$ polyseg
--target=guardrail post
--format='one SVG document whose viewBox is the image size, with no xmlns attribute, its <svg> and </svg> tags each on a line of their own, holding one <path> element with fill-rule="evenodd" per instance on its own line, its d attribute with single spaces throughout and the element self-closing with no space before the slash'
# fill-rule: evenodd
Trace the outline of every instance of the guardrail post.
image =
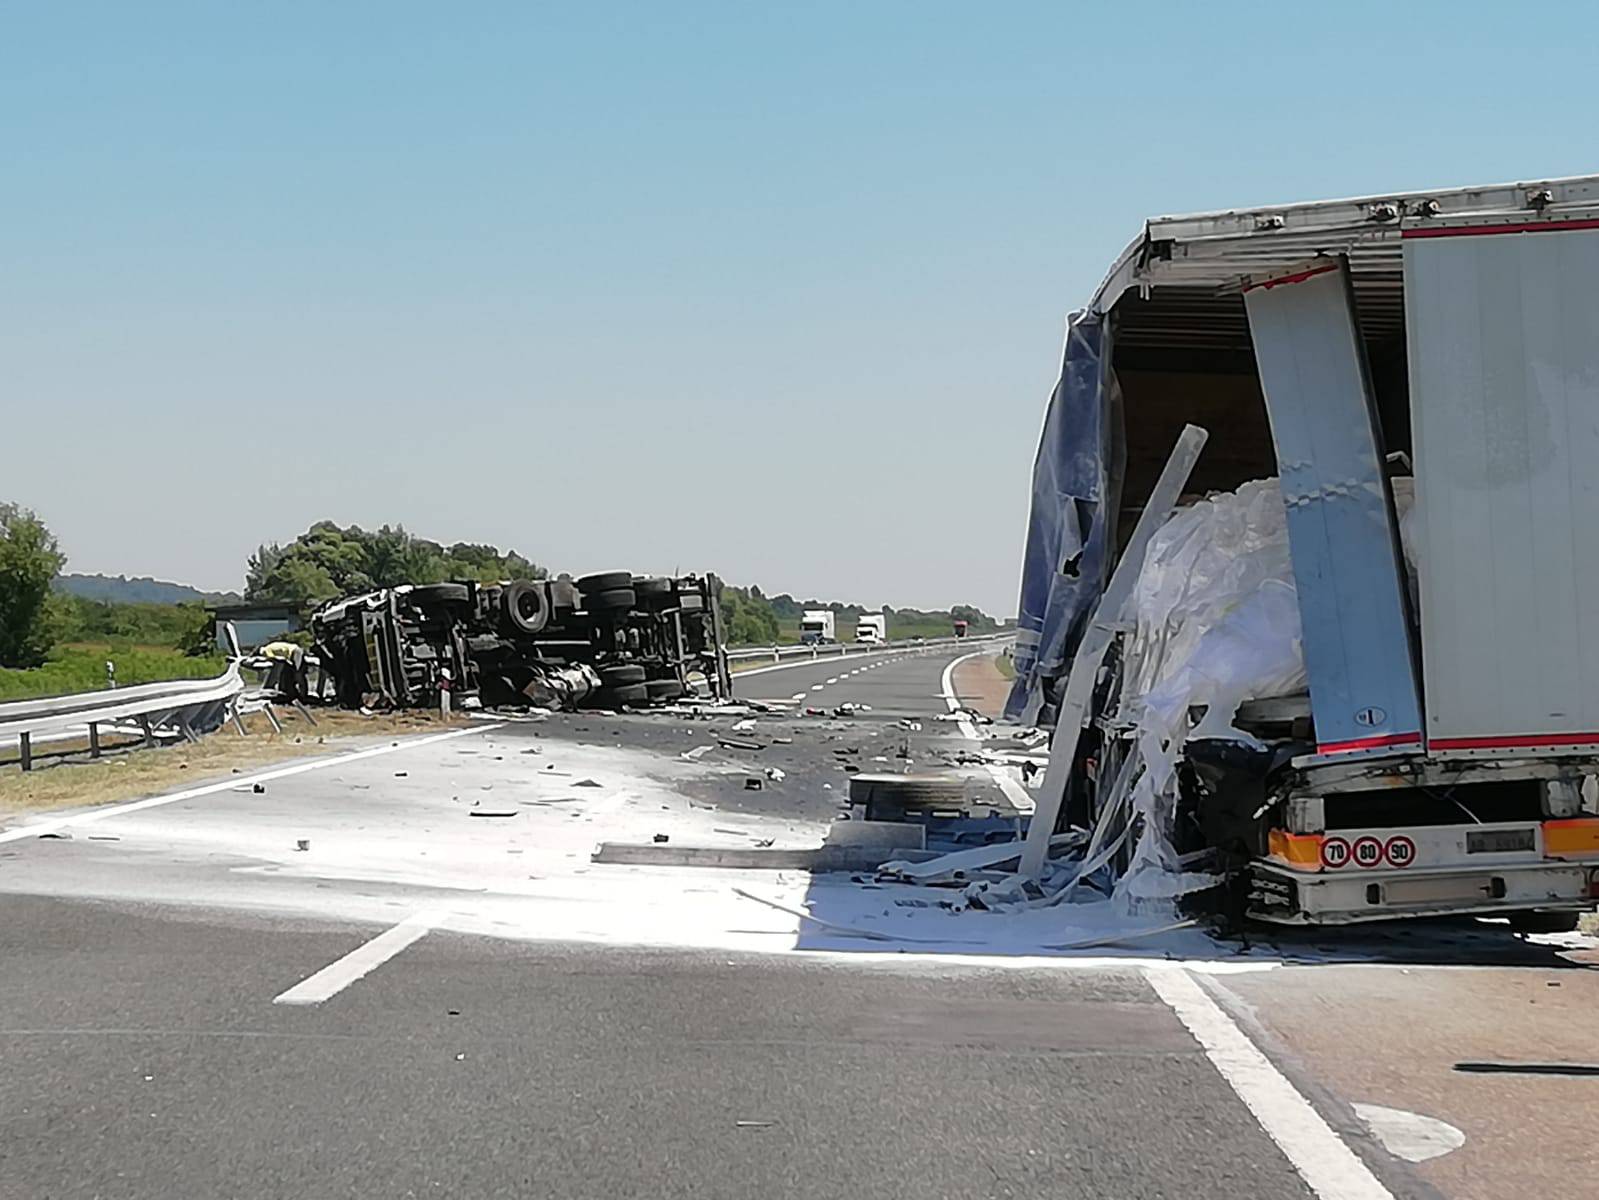
<svg viewBox="0 0 1599 1200">
<path fill-rule="evenodd" d="M 97 722 L 90 722 L 88 727 L 89 733 L 89 750 L 91 758 L 96 758 L 100 757 L 101 751 Z"/>
<path fill-rule="evenodd" d="M 31 770 L 32 763 L 31 736 L 28 732 L 21 732 L 19 736 L 19 759 L 21 770 L 26 771 Z"/>
</svg>

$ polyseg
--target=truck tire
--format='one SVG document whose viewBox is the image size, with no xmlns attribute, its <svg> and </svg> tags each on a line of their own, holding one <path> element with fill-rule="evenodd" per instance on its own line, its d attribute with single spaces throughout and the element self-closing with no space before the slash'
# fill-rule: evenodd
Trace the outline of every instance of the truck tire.
<svg viewBox="0 0 1599 1200">
<path fill-rule="evenodd" d="M 632 684 L 610 689 L 601 695 L 616 705 L 640 707 L 648 704 L 649 694 L 645 684 Z"/>
<path fill-rule="evenodd" d="M 451 582 L 414 586 L 409 595 L 411 603 L 427 605 L 450 604 L 466 604 L 470 599 L 470 590 L 466 585 Z"/>
<path fill-rule="evenodd" d="M 667 701 L 679 699 L 686 694 L 686 690 L 682 684 L 674 679 L 648 681 L 645 685 L 649 698 L 653 701 Z"/>
<path fill-rule="evenodd" d="M 1578 927 L 1581 913 L 1574 911 L 1523 911 L 1509 914 L 1509 926 L 1513 932 L 1527 934 L 1548 934 L 1574 932 Z"/>
<path fill-rule="evenodd" d="M 633 580 L 631 585 L 640 604 L 645 607 L 653 609 L 667 607 L 673 598 L 674 588 L 672 580 L 664 577 L 638 577 Z"/>
<path fill-rule="evenodd" d="M 513 630 L 526 634 L 537 634 L 547 626 L 550 613 L 546 594 L 542 586 L 518 580 L 505 586 L 501 595 L 501 605 L 505 620 Z"/>
<path fill-rule="evenodd" d="M 622 571 L 612 571 L 593 574 L 578 578 L 576 584 L 579 591 L 586 599 L 590 594 L 624 588 L 631 588 L 634 579 L 630 572 Z"/>
<path fill-rule="evenodd" d="M 611 589 L 584 594 L 585 608 L 591 613 L 623 611 L 632 609 L 638 600 L 632 587 L 620 587 Z"/>
<path fill-rule="evenodd" d="M 619 687 L 644 683 L 646 679 L 646 671 L 642 665 L 631 663 L 603 665 L 598 668 L 598 673 L 604 685 L 608 687 Z"/>
</svg>

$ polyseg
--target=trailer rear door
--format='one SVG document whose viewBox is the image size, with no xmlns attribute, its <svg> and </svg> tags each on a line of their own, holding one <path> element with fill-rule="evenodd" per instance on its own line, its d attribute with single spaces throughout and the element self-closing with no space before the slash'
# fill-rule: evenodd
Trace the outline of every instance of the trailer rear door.
<svg viewBox="0 0 1599 1200">
<path fill-rule="evenodd" d="M 1599 743 L 1599 221 L 1579 220 L 1418 227 L 1404 231 L 1404 282 L 1417 494 L 1417 521 L 1426 729 L 1432 751 L 1557 750 Z"/>
</svg>

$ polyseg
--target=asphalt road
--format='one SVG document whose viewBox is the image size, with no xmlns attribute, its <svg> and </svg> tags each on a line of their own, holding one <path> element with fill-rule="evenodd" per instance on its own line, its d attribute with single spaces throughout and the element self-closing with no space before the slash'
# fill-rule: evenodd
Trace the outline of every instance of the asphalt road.
<svg viewBox="0 0 1599 1200">
<path fill-rule="evenodd" d="M 742 697 L 785 702 L 729 746 L 732 719 L 580 713 L 371 747 L 291 774 L 274 767 L 257 792 L 246 775 L 142 808 L 99 810 L 0 838 L 0 1197 L 341 1196 L 966 1196 L 1289 1197 L 1313 1194 L 1262 1122 L 1296 1094 L 1310 1103 L 1288 1126 L 1354 1152 L 1325 1197 L 1488 1197 L 1535 1178 L 1538 1196 L 1586 1196 L 1585 1081 L 1457 1072 L 1458 1058 L 1593 1060 L 1591 950 L 1529 945 L 1481 930 L 1278 937 L 1244 944 L 1146 941 L 1117 957 L 1038 959 L 1035 945 L 969 947 L 989 926 L 866 882 L 779 872 L 612 867 L 589 861 L 598 840 L 721 845 L 814 845 L 846 794 L 851 770 L 943 764 L 969 741 L 939 715 L 948 652 L 801 666 L 738 679 Z M 1350 1103 L 1385 1105 L 1450 1120 L 1464 1142 L 1416 1168 L 1392 1158 L 1356 1119 Z M 1202 1047 L 1154 982 L 1166 956 L 1184 956 L 1219 1022 L 1246 1050 Z M 802 905 L 852 926 L 918 932 L 907 945 L 831 935 L 790 915 Z M 934 954 L 926 930 L 948 929 L 955 943 Z"/>
<path fill-rule="evenodd" d="M 941 967 L 855 968 L 800 958 L 546 945 L 435 933 L 319 1007 L 273 1006 L 274 993 L 360 945 L 370 929 L 43 899 L 8 899 L 0 926 L 0 1046 L 0 1195 L 23 1197 L 323 1196 L 816 1197 L 851 1195 L 1282 1198 L 1309 1194 L 1252 1118 L 1136 971 L 1052 972 Z"/>
</svg>

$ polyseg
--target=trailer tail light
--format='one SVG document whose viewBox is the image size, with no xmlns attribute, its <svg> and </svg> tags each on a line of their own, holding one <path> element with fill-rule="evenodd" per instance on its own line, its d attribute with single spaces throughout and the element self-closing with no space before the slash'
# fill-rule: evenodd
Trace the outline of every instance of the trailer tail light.
<svg viewBox="0 0 1599 1200">
<path fill-rule="evenodd" d="M 1599 898 L 1599 870 L 1589 870 L 1587 873 L 1587 886 L 1586 893 L 1589 898 Z"/>
<path fill-rule="evenodd" d="M 1296 834 L 1284 830 L 1274 829 L 1269 831 L 1268 852 L 1270 856 L 1280 860 L 1293 869 L 1311 871 L 1320 870 L 1323 864 L 1322 851 L 1324 834 Z"/>
<path fill-rule="evenodd" d="M 1549 857 L 1580 857 L 1599 856 L 1599 818 L 1571 818 L 1546 821 L 1542 823 L 1545 855 Z"/>
</svg>

